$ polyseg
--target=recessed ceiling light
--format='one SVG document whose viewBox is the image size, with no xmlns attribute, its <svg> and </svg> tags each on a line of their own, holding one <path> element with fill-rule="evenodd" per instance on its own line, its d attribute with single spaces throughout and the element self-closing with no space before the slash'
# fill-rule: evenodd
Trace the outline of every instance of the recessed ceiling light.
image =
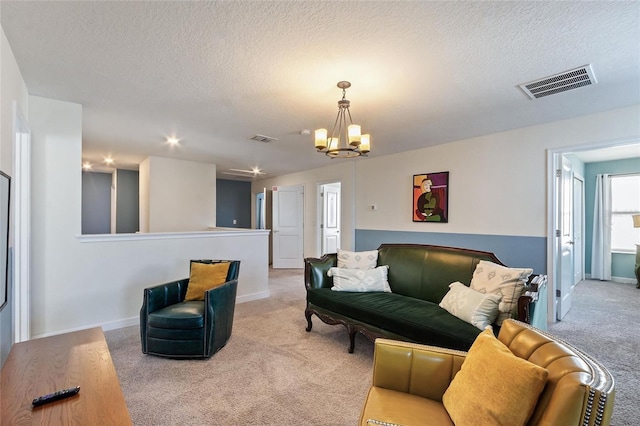
<svg viewBox="0 0 640 426">
<path fill-rule="evenodd" d="M 90 170 L 92 168 L 92 164 L 88 162 L 84 162 L 82 166 L 82 169 L 85 170 Z"/>
<path fill-rule="evenodd" d="M 104 157 L 104 162 L 109 165 L 112 165 L 114 163 L 114 159 L 110 157 L 106 157 L 105 159 Z"/>
<path fill-rule="evenodd" d="M 174 136 L 172 137 L 167 137 L 167 142 L 168 144 L 173 146 L 178 145 L 178 144 L 180 140 Z"/>
</svg>

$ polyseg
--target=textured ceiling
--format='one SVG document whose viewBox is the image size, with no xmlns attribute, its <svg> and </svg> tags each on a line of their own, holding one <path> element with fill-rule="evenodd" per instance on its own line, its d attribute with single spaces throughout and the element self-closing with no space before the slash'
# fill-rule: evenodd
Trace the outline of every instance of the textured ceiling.
<svg viewBox="0 0 640 426">
<path fill-rule="evenodd" d="M 341 92 L 335 85 L 340 80 L 352 81 L 346 97 L 351 100 L 353 119 L 372 135 L 372 157 L 618 108 L 640 103 L 640 2 L 537 2 L 270 2 L 18 2 L 0 1 L 0 18 L 30 94 L 83 104 L 83 158 L 97 164 L 111 154 L 118 166 L 129 168 L 151 155 L 217 163 L 219 171 L 260 167 L 268 177 L 326 165 L 333 161 L 363 161 L 367 159 L 333 160 L 314 152 L 312 137 L 299 135 L 301 130 L 332 126 Z M 520 84 L 591 63 L 599 84 L 532 101 L 518 88 Z M 256 133 L 278 138 L 275 142 L 263 143 L 250 140 Z M 180 137 L 180 145 L 172 149 L 164 141 L 168 135 Z"/>
</svg>

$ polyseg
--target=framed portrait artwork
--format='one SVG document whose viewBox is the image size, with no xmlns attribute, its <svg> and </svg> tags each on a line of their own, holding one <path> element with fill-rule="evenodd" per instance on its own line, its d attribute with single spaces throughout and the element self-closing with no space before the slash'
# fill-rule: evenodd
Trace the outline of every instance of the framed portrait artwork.
<svg viewBox="0 0 640 426">
<path fill-rule="evenodd" d="M 438 172 L 436 173 L 426 173 L 413 175 L 413 205 L 412 209 L 414 222 L 427 222 L 448 223 L 448 196 L 449 172 Z"/>
</svg>

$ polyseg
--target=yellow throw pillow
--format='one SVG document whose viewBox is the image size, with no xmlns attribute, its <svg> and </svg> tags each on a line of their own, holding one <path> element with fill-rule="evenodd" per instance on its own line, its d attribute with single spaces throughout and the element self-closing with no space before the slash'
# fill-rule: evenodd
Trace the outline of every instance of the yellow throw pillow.
<svg viewBox="0 0 640 426">
<path fill-rule="evenodd" d="M 443 404 L 456 426 L 479 425 L 499 425 L 512 426 L 525 425 L 532 414 L 541 393 L 547 381 L 548 370 L 516 356 L 501 342 L 493 334 L 491 330 L 484 330 L 474 341 L 461 368 L 443 395 Z"/>
<path fill-rule="evenodd" d="M 191 265 L 190 277 L 187 288 L 187 292 L 184 301 L 204 300 L 204 293 L 208 290 L 224 284 L 226 280 L 230 263 L 226 262 L 207 264 L 203 263 L 193 262 Z"/>
</svg>

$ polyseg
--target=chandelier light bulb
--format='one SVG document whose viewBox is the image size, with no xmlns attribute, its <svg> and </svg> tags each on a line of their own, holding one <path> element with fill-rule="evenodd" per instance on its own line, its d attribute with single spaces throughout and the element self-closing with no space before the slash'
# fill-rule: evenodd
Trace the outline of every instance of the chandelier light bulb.
<svg viewBox="0 0 640 426">
<path fill-rule="evenodd" d="M 357 146 L 360 145 L 361 141 L 361 126 L 356 124 L 352 124 L 348 126 L 348 135 L 349 145 L 353 146 Z"/>
<path fill-rule="evenodd" d="M 315 130 L 315 148 L 318 150 L 323 150 L 327 148 L 327 129 L 322 128 L 320 129 Z"/>
<path fill-rule="evenodd" d="M 339 138 L 337 137 L 331 137 L 330 139 L 329 137 L 328 148 L 329 151 L 337 149 L 339 145 Z"/>
<path fill-rule="evenodd" d="M 359 147 L 360 152 L 363 154 L 369 153 L 370 149 L 370 135 L 368 134 L 362 134 L 361 137 L 361 141 Z"/>
</svg>

